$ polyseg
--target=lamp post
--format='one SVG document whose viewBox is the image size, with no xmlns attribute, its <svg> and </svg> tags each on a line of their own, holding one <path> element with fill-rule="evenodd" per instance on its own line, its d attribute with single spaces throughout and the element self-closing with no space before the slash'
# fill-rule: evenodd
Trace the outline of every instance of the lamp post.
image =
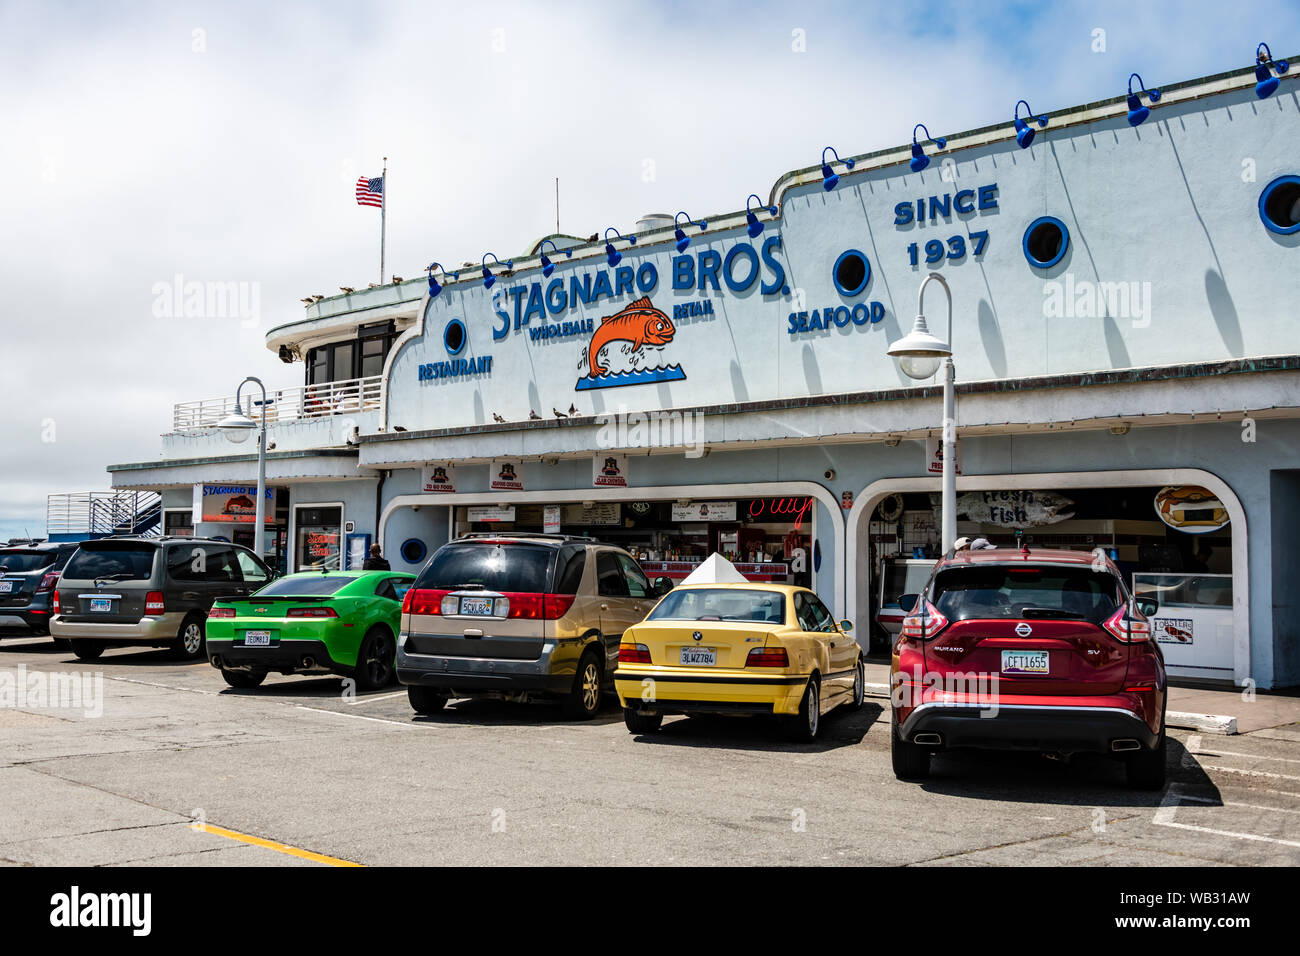
<svg viewBox="0 0 1300 956">
<path fill-rule="evenodd" d="M 243 387 L 250 382 L 256 383 L 262 392 L 258 458 L 258 478 L 255 511 L 254 552 L 260 559 L 264 552 L 264 513 L 266 458 L 266 414 L 267 394 L 264 384 L 257 377 L 248 377 L 237 387 L 234 413 L 219 422 L 218 427 L 232 443 L 245 442 L 253 430 L 258 429 L 258 424 L 252 419 L 244 415 L 241 408 L 240 397 Z"/>
<path fill-rule="evenodd" d="M 956 476 L 955 471 L 956 433 L 954 383 L 955 373 L 952 358 L 952 296 L 947 282 L 940 274 L 931 272 L 922 282 L 918 291 L 918 313 L 912 331 L 888 347 L 888 354 L 898 359 L 900 368 L 910 379 L 925 379 L 934 375 L 942 361 L 944 368 L 944 416 L 942 426 L 942 440 L 941 553 L 946 553 L 956 540 Z M 932 281 L 937 281 L 945 292 L 948 307 L 947 340 L 940 340 L 930 333 L 923 311 L 923 297 L 926 286 Z"/>
</svg>

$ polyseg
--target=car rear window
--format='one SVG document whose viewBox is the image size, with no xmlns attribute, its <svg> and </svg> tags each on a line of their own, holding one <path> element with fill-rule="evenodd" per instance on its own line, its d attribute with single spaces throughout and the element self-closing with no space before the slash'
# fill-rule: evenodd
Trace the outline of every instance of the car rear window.
<svg viewBox="0 0 1300 956">
<path fill-rule="evenodd" d="M 53 565 L 57 558 L 57 552 L 47 551 L 0 551 L 0 572 L 21 573 L 33 572 Z"/>
<path fill-rule="evenodd" d="M 1095 571 L 1087 567 L 1031 565 L 1016 564 L 949 568 L 936 574 L 932 600 L 939 611 L 951 620 L 1040 618 L 1085 620 L 1099 625 L 1117 609 L 1118 582 L 1111 573 Z"/>
<path fill-rule="evenodd" d="M 288 577 L 278 579 L 254 592 L 255 596 L 329 597 L 335 594 L 341 589 L 356 580 L 356 575 L 337 574 L 323 575 L 301 577 Z"/>
<path fill-rule="evenodd" d="M 744 589 L 718 588 L 681 588 L 669 592 L 648 616 L 648 620 L 708 621 L 713 620 L 736 621 L 752 621 L 766 623 L 785 624 L 785 601 L 782 592 Z"/>
<path fill-rule="evenodd" d="M 466 588 L 506 592 L 548 592 L 556 548 L 525 544 L 476 542 L 448 544 L 439 549 L 420 574 L 414 586 L 418 589 L 451 590 Z"/>
<path fill-rule="evenodd" d="M 157 549 L 150 546 L 101 544 L 91 548 L 83 547 L 76 552 L 65 567 L 63 577 L 67 580 L 112 579 L 117 580 L 144 580 L 150 578 Z"/>
</svg>

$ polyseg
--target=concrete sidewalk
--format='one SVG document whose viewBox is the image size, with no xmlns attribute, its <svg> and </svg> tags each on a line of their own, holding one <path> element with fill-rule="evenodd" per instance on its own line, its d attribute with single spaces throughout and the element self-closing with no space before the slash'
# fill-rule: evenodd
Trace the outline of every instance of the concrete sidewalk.
<svg viewBox="0 0 1300 956">
<path fill-rule="evenodd" d="M 1241 689 L 1219 689 L 1199 687 L 1170 686 L 1168 698 L 1168 722 L 1170 726 L 1215 733 L 1245 733 L 1294 725 L 1281 733 L 1295 733 L 1295 739 L 1300 740 L 1300 696 L 1288 696 L 1257 692 L 1252 700 L 1245 700 Z M 866 665 L 867 693 L 874 697 L 888 697 L 889 664 L 869 661 Z"/>
</svg>

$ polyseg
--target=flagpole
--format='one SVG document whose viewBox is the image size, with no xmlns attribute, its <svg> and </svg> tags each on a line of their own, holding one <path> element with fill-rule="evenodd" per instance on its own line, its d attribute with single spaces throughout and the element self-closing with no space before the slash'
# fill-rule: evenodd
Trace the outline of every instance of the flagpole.
<svg viewBox="0 0 1300 956">
<path fill-rule="evenodd" d="M 386 230 L 386 212 L 388 192 L 388 183 L 386 171 L 386 163 L 387 157 L 383 157 L 383 169 L 381 175 L 382 188 L 381 201 L 381 256 L 379 281 L 381 285 L 385 280 L 385 252 Z"/>
</svg>

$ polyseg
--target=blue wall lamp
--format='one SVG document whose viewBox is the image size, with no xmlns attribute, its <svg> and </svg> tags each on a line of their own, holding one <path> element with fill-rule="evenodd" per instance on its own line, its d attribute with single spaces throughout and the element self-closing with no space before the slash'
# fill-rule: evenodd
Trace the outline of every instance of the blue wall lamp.
<svg viewBox="0 0 1300 956">
<path fill-rule="evenodd" d="M 755 238 L 761 234 L 764 230 L 764 224 L 758 220 L 757 216 L 750 205 L 750 200 L 758 200 L 760 204 L 760 209 L 762 206 L 762 199 L 756 194 L 750 194 L 746 202 L 747 213 L 746 217 L 747 223 L 747 233 L 750 238 Z M 774 205 L 766 208 L 771 216 L 775 216 L 778 211 L 777 207 Z"/>
<path fill-rule="evenodd" d="M 910 167 L 913 172 L 921 172 L 930 165 L 931 160 L 924 152 L 922 146 L 917 140 L 916 133 L 917 129 L 925 131 L 925 139 L 931 139 L 928 129 L 922 124 L 918 124 L 914 127 L 912 139 Z M 945 138 L 932 138 L 937 148 L 941 150 L 945 148 L 947 144 Z"/>
<path fill-rule="evenodd" d="M 1147 90 L 1139 74 L 1133 73 L 1129 77 L 1128 86 L 1127 105 L 1129 110 L 1127 120 L 1130 126 L 1137 127 L 1149 117 L 1151 109 L 1141 104 L 1140 93 L 1146 94 L 1150 103 L 1154 104 L 1160 100 L 1161 94 L 1158 89 Z M 1133 93 L 1132 85 L 1134 78 L 1138 81 L 1140 89 L 1139 93 Z"/>
<path fill-rule="evenodd" d="M 1033 142 L 1036 132 L 1027 120 L 1032 118 L 1032 109 L 1024 99 L 1018 101 L 1013 111 L 1016 140 L 1020 148 L 1024 149 L 1029 147 Z M 1048 124 L 1048 116 L 1040 115 L 1037 119 L 1037 124 L 1041 129 Z M 1019 117 L 1018 111 L 1021 104 L 1025 105 L 1029 117 L 1023 118 Z"/>
<path fill-rule="evenodd" d="M 502 265 L 501 260 L 493 253 L 490 252 L 485 254 L 481 262 L 482 266 L 483 282 L 484 288 L 490 289 L 497 280 L 486 264 L 486 257 L 491 256 L 498 265 Z M 513 267 L 513 260 L 503 263 L 508 270 Z"/>
<path fill-rule="evenodd" d="M 686 216 L 688 221 L 687 225 L 697 225 L 702 233 L 707 227 L 707 221 L 703 220 L 695 221 L 690 219 L 689 215 L 683 211 L 679 211 L 674 218 L 675 227 L 676 248 L 679 252 L 683 252 L 689 245 L 691 241 L 679 224 L 681 217 Z"/>
<path fill-rule="evenodd" d="M 1269 48 L 1266 43 L 1260 43 L 1257 48 L 1256 55 L 1257 64 L 1255 70 L 1255 75 L 1257 80 L 1256 93 L 1258 98 L 1263 99 L 1272 95 L 1278 88 L 1280 83 L 1279 76 L 1287 72 L 1290 64 L 1284 60 L 1274 61 Z M 1272 75 L 1270 71 L 1270 67 L 1276 70 L 1278 76 Z"/>
<path fill-rule="evenodd" d="M 428 273 L 429 291 L 430 298 L 436 298 L 442 290 L 443 286 L 437 282 L 433 274 L 435 269 L 442 271 L 444 278 L 447 278 L 448 274 L 443 266 L 439 263 L 435 261 L 425 268 Z M 459 279 L 459 272 L 450 274 L 453 279 Z"/>
<path fill-rule="evenodd" d="M 831 166 L 826 160 L 826 154 L 829 150 L 834 156 L 836 161 L 841 161 L 834 147 L 828 146 L 823 149 L 821 170 L 823 177 L 823 189 L 830 192 L 838 185 L 841 176 L 833 171 Z M 850 159 L 842 161 L 847 170 L 852 170 L 854 166 L 854 161 Z"/>
<path fill-rule="evenodd" d="M 558 248 L 553 240 L 546 238 L 539 244 L 540 260 L 542 268 L 542 272 L 545 277 L 550 277 L 554 271 L 555 267 L 553 263 L 545 254 L 545 244 L 550 243 L 553 251 L 559 252 Z M 572 258 L 572 249 L 565 249 L 566 258 Z"/>
<path fill-rule="evenodd" d="M 614 267 L 620 262 L 623 257 L 613 246 L 613 242 L 609 238 L 609 232 L 614 231 L 616 239 L 627 239 L 631 245 L 635 245 L 637 241 L 635 235 L 622 236 L 615 227 L 608 227 L 605 231 L 606 244 L 605 249 L 609 266 Z"/>
</svg>

